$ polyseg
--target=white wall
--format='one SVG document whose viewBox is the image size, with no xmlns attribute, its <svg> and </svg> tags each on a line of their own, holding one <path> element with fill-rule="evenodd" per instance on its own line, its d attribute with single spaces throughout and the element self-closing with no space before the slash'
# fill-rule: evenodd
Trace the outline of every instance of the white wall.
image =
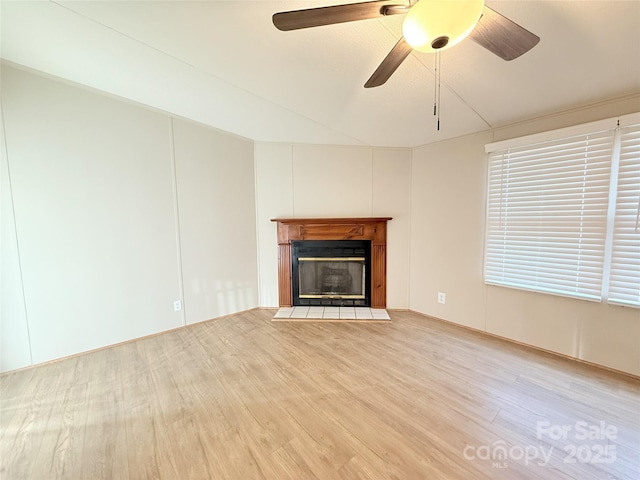
<svg viewBox="0 0 640 480">
<path fill-rule="evenodd" d="M 31 355 L 19 262 L 13 205 L 10 187 L 10 177 L 9 166 L 7 160 L 3 116 L 0 116 L 0 282 L 0 367 L 5 370 L 15 369 L 31 363 Z M 2 319 L 11 319 L 11 321 L 2 321 Z"/>
<path fill-rule="evenodd" d="M 259 254 L 260 306 L 277 306 L 277 249 L 276 226 L 270 219 L 277 217 L 354 217 L 389 216 L 394 218 L 388 224 L 388 256 L 387 261 L 388 285 L 387 304 L 389 308 L 408 308 L 408 268 L 409 214 L 411 177 L 410 150 L 364 147 L 297 145 L 258 143 L 255 148 L 257 215 Z"/>
<path fill-rule="evenodd" d="M 173 125 L 175 145 L 177 192 L 184 286 L 184 298 L 187 323 L 195 323 L 257 306 L 257 259 L 255 214 L 253 143 L 182 120 L 174 120 Z"/>
<path fill-rule="evenodd" d="M 173 137 L 170 116 L 10 67 L 2 66 L 2 107 L 7 142 L 2 159 L 2 371 L 53 359 L 158 332 L 257 305 L 257 283 L 252 142 L 175 120 Z M 184 312 L 173 312 L 173 301 L 181 298 L 181 271 L 185 281 Z M 220 238 L 237 230 L 242 237 L 224 245 Z M 229 257 L 239 258 L 239 272 L 230 274 Z M 229 193 L 247 194 L 241 202 L 233 201 Z M 183 250 L 178 249 L 177 238 L 184 240 Z"/>
<path fill-rule="evenodd" d="M 637 99 L 605 104 L 485 133 L 460 138 L 414 149 L 412 166 L 410 308 L 416 311 L 556 352 L 640 376 L 640 312 L 636 309 L 523 291 L 501 287 L 484 285 L 482 275 L 487 163 L 483 145 L 490 142 L 630 113 L 639 109 Z M 437 303 L 437 292 L 446 292 L 446 305 Z"/>
<path fill-rule="evenodd" d="M 394 218 L 387 224 L 387 304 L 388 308 L 409 309 L 409 278 L 410 256 L 409 251 L 410 229 L 411 175 L 411 151 L 407 149 L 394 149 L 374 148 L 373 153 L 373 161 L 372 184 L 373 188 L 372 205 L 372 216 L 390 216 Z"/>
<path fill-rule="evenodd" d="M 412 166 L 411 240 L 410 309 L 474 328 L 484 329 L 485 287 L 482 281 L 482 268 L 486 166 L 484 161 L 483 146 L 492 139 L 487 133 L 457 139 L 455 142 L 444 142 L 414 150 Z M 437 303 L 437 292 L 443 292 L 446 296 L 446 305 Z"/>
<path fill-rule="evenodd" d="M 482 277 L 486 164 L 484 143 L 639 111 L 638 99 L 614 102 L 414 149 L 397 149 L 256 143 L 131 104 L 3 65 L 1 80 L 3 128 L 0 168 L 0 315 L 0 370 L 5 371 L 258 306 L 277 306 L 277 258 L 275 217 L 391 216 L 388 234 L 388 307 L 412 310 L 640 376 L 640 326 L 638 310 L 484 285 Z M 173 300 L 183 299 L 184 311 L 173 312 Z M 438 291 L 447 293 L 446 305 L 437 304 Z"/>
</svg>

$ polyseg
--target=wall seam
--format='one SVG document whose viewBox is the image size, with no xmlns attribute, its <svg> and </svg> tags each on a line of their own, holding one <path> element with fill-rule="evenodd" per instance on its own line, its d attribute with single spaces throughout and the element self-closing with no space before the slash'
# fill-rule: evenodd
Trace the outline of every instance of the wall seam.
<svg viewBox="0 0 640 480">
<path fill-rule="evenodd" d="M 256 267 L 257 281 L 257 296 L 258 294 L 257 302 L 259 307 L 263 307 L 262 280 L 262 267 L 260 247 L 261 245 L 261 233 L 259 211 L 259 182 L 258 173 L 257 150 L 257 142 L 253 142 L 253 160 L 254 182 L 254 200 L 255 218 L 256 240 L 256 255 L 257 263 Z"/>
<path fill-rule="evenodd" d="M 370 181 L 371 195 L 370 197 L 371 199 L 370 216 L 373 217 L 374 215 L 374 198 L 375 184 L 374 180 L 375 170 L 375 148 L 370 146 L 371 158 L 371 162 L 370 166 L 371 172 L 371 183 Z"/>
<path fill-rule="evenodd" d="M 413 205 L 413 167 L 415 148 L 411 148 L 409 152 L 409 195 L 408 218 L 408 232 L 407 246 L 408 250 L 407 259 L 408 263 L 407 276 L 408 274 L 407 283 L 407 295 L 406 299 L 407 303 L 407 308 L 411 309 L 411 294 L 412 272 L 412 264 L 411 257 L 413 240 L 412 235 L 412 225 L 413 219 L 412 215 Z"/>
<path fill-rule="evenodd" d="M 176 258 L 178 270 L 178 286 L 181 305 L 181 318 L 182 326 L 186 326 L 186 306 L 184 303 L 184 288 L 183 267 L 180 228 L 179 203 L 178 197 L 177 174 L 174 131 L 174 120 L 170 115 L 169 120 L 170 159 L 173 191 L 174 222 L 175 228 L 176 254 Z"/>
<path fill-rule="evenodd" d="M 21 289 L 27 334 L 27 339 L 29 351 L 29 359 L 30 365 L 33 365 L 33 356 L 32 349 L 31 332 L 24 285 L 22 265 L 17 222 L 15 211 L 15 205 L 13 195 L 13 189 L 8 149 L 8 144 L 4 116 L 4 109 L 2 100 L 0 98 L 0 122 L 2 126 L 2 131 L 6 161 L 7 177 L 11 207 L 11 213 L 13 221 L 13 225 L 15 238 L 16 252 L 18 263 L 18 269 L 20 281 L 20 289 Z"/>
<path fill-rule="evenodd" d="M 296 217 L 295 206 L 295 183 L 294 160 L 294 151 L 295 145 L 289 145 L 290 156 L 291 168 L 291 191 L 292 195 L 291 202 L 291 207 L 292 217 L 294 218 Z"/>
<path fill-rule="evenodd" d="M 484 288 L 483 323 L 483 328 L 485 332 L 487 332 L 489 293 L 489 285 L 484 282 L 484 271 L 486 252 L 487 232 L 488 228 L 487 221 L 487 210 L 489 190 L 488 188 L 489 176 L 489 167 L 488 154 L 484 152 L 485 172 L 484 185 L 485 189 L 484 196 L 484 228 L 483 235 L 482 262 L 482 283 Z M 491 136 L 492 144 L 495 140 L 495 129 L 491 129 Z"/>
</svg>

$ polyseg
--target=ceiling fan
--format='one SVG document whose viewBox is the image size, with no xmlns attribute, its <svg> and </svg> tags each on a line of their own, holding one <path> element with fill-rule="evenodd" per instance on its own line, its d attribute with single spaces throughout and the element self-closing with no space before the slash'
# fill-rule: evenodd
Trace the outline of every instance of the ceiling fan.
<svg viewBox="0 0 640 480">
<path fill-rule="evenodd" d="M 425 52 L 438 52 L 455 45 L 468 36 L 477 43 L 503 59 L 508 61 L 517 58 L 531 49 L 539 42 L 540 38 L 484 4 L 484 0 L 409 0 L 408 5 L 391 0 L 371 1 L 282 12 L 273 15 L 273 23 L 280 30 L 286 31 L 368 19 L 400 14 L 406 14 L 403 24 L 403 35 L 365 84 L 365 88 L 380 86 L 386 82 L 413 49 Z"/>
</svg>

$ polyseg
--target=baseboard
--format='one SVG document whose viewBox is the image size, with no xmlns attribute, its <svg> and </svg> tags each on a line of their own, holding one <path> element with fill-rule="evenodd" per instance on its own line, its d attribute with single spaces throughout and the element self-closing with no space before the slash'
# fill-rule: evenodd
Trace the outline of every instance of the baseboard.
<svg viewBox="0 0 640 480">
<path fill-rule="evenodd" d="M 61 357 L 29 365 L 16 369 L 0 373 L 0 377 L 10 374 L 63 361 L 87 354 L 98 352 L 103 350 L 128 344 L 140 340 L 147 339 L 173 332 L 206 322 L 215 321 L 223 319 L 232 316 L 260 309 L 260 306 L 228 314 L 210 319 L 188 324 L 142 336 L 107 345 Z"/>
<path fill-rule="evenodd" d="M 625 376 L 636 381 L 640 381 L 640 376 L 636 375 L 632 373 L 610 367 L 569 355 L 547 349 L 489 332 L 457 323 L 444 319 L 425 314 L 414 310 L 405 310 L 420 316 L 445 323 L 452 326 L 458 327 L 465 330 L 490 337 L 539 352 L 558 357 L 571 361 L 592 367 L 612 373 Z"/>
<path fill-rule="evenodd" d="M 640 381 L 640 376 L 627 372 L 557 352 L 502 336 L 489 332 L 464 325 L 409 309 L 386 309 L 390 312 L 408 312 L 455 327 L 489 337 L 535 351 L 558 357 L 605 371 L 627 377 L 636 381 Z M 0 373 L 0 377 L 30 369 L 71 359 L 83 355 L 96 352 L 110 348 L 128 344 L 139 340 L 152 338 L 161 335 L 187 328 L 202 323 L 220 320 L 236 315 L 256 310 L 277 310 L 278 307 L 255 307 L 248 309 L 228 314 L 199 322 L 193 323 L 135 338 L 58 358 L 34 364 Z"/>
</svg>

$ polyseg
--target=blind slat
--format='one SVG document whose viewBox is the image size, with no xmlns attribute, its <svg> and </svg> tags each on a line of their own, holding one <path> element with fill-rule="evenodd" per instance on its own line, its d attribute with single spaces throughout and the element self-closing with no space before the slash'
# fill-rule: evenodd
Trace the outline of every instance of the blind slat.
<svg viewBox="0 0 640 480">
<path fill-rule="evenodd" d="M 497 284 L 583 298 L 599 299 L 601 294 L 602 262 L 604 255 L 611 161 L 614 136 L 611 131 L 592 134 L 489 153 L 487 223 L 484 276 L 487 283 Z"/>
<path fill-rule="evenodd" d="M 640 207 L 640 124 L 623 129 L 620 138 L 620 154 L 618 174 L 618 183 L 615 214 L 608 295 L 608 301 L 625 305 L 640 306 L 640 228 L 638 228 L 638 218 Z"/>
<path fill-rule="evenodd" d="M 573 134 L 565 139 L 551 133 L 552 140 L 526 145 L 519 141 L 511 142 L 514 146 L 489 152 L 484 278 L 487 283 L 600 301 L 603 295 L 611 302 L 623 305 L 640 306 L 640 231 L 638 225 L 640 211 L 640 125 L 632 124 L 621 129 L 618 135 L 612 130 L 599 130 L 586 134 Z M 616 205 L 608 205 L 615 198 Z"/>
</svg>

